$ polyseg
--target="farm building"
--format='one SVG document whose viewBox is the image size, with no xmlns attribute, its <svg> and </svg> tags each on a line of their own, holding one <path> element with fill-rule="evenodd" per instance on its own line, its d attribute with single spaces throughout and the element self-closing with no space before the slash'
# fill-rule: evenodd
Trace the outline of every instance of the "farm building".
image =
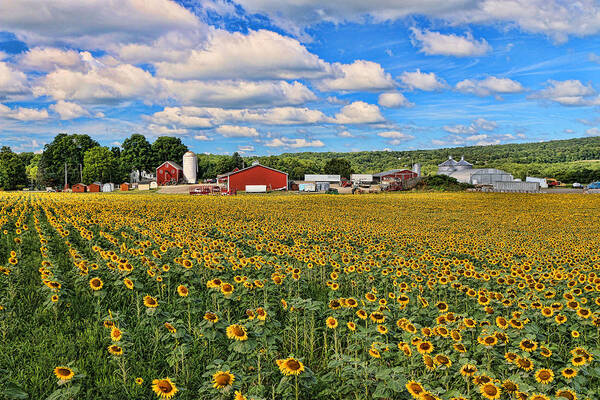
<svg viewBox="0 0 600 400">
<path fill-rule="evenodd" d="M 373 182 L 373 175 L 371 174 L 351 174 L 350 179 L 353 183 L 356 183 L 369 184 Z"/>
<path fill-rule="evenodd" d="M 96 193 L 101 191 L 101 183 L 97 182 L 95 182 L 87 186 L 87 191 Z"/>
<path fill-rule="evenodd" d="M 438 175 L 447 175 L 451 176 L 451 174 L 455 172 L 460 171 L 468 170 L 473 168 L 472 164 L 464 160 L 464 157 L 461 157 L 460 161 L 455 161 L 450 155 L 448 159 L 442 163 L 438 165 Z"/>
<path fill-rule="evenodd" d="M 287 190 L 288 182 L 288 174 L 272 168 L 261 165 L 256 161 L 250 166 L 243 169 L 233 171 L 229 173 L 218 176 L 218 182 L 226 185 L 228 192 L 246 191 L 246 186 L 259 185 L 265 185 L 268 190 Z"/>
<path fill-rule="evenodd" d="M 438 174 L 452 177 L 463 183 L 467 183 L 475 185 L 491 185 L 495 182 L 505 182 L 514 180 L 512 175 L 504 171 L 492 168 L 474 169 L 472 164 L 466 161 L 461 157 L 460 161 L 455 161 L 450 155 L 449 159 L 438 165 Z"/>
<path fill-rule="evenodd" d="M 339 184 L 341 181 L 341 177 L 340 175 L 336 175 L 314 174 L 306 174 L 304 177 L 304 181 L 307 182 L 327 182 L 335 184 Z"/>
<path fill-rule="evenodd" d="M 112 183 L 106 183 L 102 185 L 102 192 L 111 192 L 115 190 L 115 185 Z"/>
<path fill-rule="evenodd" d="M 81 183 L 77 183 L 72 186 L 72 192 L 77 193 L 82 193 L 86 192 L 86 185 L 85 185 Z"/>
<path fill-rule="evenodd" d="M 159 166 L 156 170 L 156 180 L 158 185 L 175 184 L 179 182 L 183 177 L 183 168 L 175 162 L 170 161 L 166 161 Z"/>
<path fill-rule="evenodd" d="M 373 180 L 376 182 L 394 181 L 397 180 L 403 181 L 419 177 L 417 173 L 411 170 L 407 169 L 394 169 L 392 170 L 386 171 L 374 174 L 373 175 Z"/>
<path fill-rule="evenodd" d="M 141 183 L 139 184 L 138 185 L 138 190 L 142 191 L 146 191 L 150 190 L 150 186 L 149 184 L 145 184 Z"/>
<path fill-rule="evenodd" d="M 196 154 L 190 151 L 189 151 L 184 154 L 183 159 L 183 173 L 184 181 L 189 184 L 196 184 L 197 176 L 198 163 Z"/>
<path fill-rule="evenodd" d="M 130 189 L 130 184 L 126 182 L 120 185 L 120 191 L 129 191 Z"/>
<path fill-rule="evenodd" d="M 540 188 L 540 184 L 537 182 L 508 181 L 507 181 L 493 181 L 493 187 L 494 191 L 505 192 L 539 192 Z"/>
<path fill-rule="evenodd" d="M 134 170 L 129 174 L 130 176 L 130 182 L 133 183 L 137 183 L 151 181 L 156 179 L 154 175 L 154 174 L 151 173 L 146 171 L 142 171 Z"/>
<path fill-rule="evenodd" d="M 525 182 L 535 182 L 539 183 L 540 188 L 546 189 L 547 187 L 548 189 L 548 184 L 545 178 L 527 177 L 526 178 Z"/>
</svg>

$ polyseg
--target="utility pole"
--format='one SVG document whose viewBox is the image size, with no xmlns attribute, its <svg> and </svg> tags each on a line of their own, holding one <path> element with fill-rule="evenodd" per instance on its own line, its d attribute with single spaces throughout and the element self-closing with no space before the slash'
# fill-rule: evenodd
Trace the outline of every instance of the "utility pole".
<svg viewBox="0 0 600 400">
<path fill-rule="evenodd" d="M 80 176 L 80 183 L 84 182 L 83 181 L 82 176 L 82 164 L 79 164 Z"/>
</svg>

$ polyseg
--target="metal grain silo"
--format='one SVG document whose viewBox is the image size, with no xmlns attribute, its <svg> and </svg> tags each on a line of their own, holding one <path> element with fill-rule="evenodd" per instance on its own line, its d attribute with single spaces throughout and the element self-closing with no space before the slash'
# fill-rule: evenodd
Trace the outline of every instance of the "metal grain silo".
<svg viewBox="0 0 600 400">
<path fill-rule="evenodd" d="M 189 151 L 184 154 L 183 159 L 183 173 L 185 182 L 191 184 L 196 183 L 197 175 L 197 157 L 195 153 Z"/>
</svg>

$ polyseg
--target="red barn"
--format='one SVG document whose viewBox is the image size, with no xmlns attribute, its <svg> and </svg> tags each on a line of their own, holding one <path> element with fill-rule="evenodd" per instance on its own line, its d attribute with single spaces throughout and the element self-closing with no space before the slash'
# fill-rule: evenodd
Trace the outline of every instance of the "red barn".
<svg viewBox="0 0 600 400">
<path fill-rule="evenodd" d="M 247 185 L 265 185 L 268 190 L 287 190 L 288 182 L 288 174 L 278 170 L 255 163 L 253 165 L 243 169 L 234 171 L 218 176 L 219 183 L 226 183 L 228 192 L 245 191 Z"/>
<path fill-rule="evenodd" d="M 93 184 L 88 185 L 88 192 L 100 192 L 101 187 L 100 186 L 100 185 L 96 183 L 91 183 Z"/>
<path fill-rule="evenodd" d="M 120 191 L 129 191 L 130 189 L 130 184 L 126 182 L 120 185 Z"/>
<path fill-rule="evenodd" d="M 77 193 L 82 193 L 86 192 L 86 185 L 85 185 L 81 183 L 77 183 L 72 186 L 72 192 Z"/>
<path fill-rule="evenodd" d="M 179 165 L 171 161 L 166 161 L 159 166 L 156 170 L 156 180 L 158 185 L 165 185 L 171 183 L 178 183 L 182 179 L 183 175 L 183 168 Z"/>
<path fill-rule="evenodd" d="M 394 169 L 387 171 L 381 172 L 373 175 L 374 180 L 382 182 L 399 180 L 403 181 L 418 177 L 418 174 L 416 172 L 406 169 Z"/>
</svg>

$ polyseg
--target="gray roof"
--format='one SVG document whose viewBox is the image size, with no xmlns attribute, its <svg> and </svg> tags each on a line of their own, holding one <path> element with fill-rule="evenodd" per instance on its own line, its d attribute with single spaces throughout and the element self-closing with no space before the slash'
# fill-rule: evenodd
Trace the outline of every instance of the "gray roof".
<svg viewBox="0 0 600 400">
<path fill-rule="evenodd" d="M 474 165 L 464 160 L 464 156 L 463 158 L 462 156 L 460 161 L 456 163 L 456 165 L 461 166 L 470 166 Z"/>
<path fill-rule="evenodd" d="M 448 160 L 445 161 L 438 165 L 439 167 L 448 166 L 456 166 L 458 163 L 454 160 L 453 160 L 451 156 L 450 156 Z"/>
<path fill-rule="evenodd" d="M 371 175 L 374 177 L 381 178 L 381 177 L 397 173 L 397 172 L 406 171 L 411 171 L 407 169 L 393 169 L 391 170 L 385 171 Z"/>
</svg>

